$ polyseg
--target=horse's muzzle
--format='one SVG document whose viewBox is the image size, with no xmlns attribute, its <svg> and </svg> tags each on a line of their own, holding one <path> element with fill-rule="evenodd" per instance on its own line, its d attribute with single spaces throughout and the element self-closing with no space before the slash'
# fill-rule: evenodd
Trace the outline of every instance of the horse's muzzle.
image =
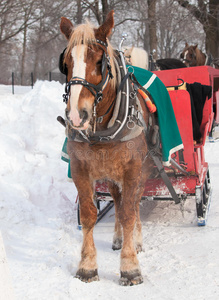
<svg viewBox="0 0 219 300">
<path fill-rule="evenodd" d="M 78 111 L 71 112 L 71 111 L 66 114 L 68 120 L 72 128 L 78 130 L 86 130 L 88 128 L 89 124 L 89 114 L 86 109 L 81 109 L 78 113 Z"/>
</svg>

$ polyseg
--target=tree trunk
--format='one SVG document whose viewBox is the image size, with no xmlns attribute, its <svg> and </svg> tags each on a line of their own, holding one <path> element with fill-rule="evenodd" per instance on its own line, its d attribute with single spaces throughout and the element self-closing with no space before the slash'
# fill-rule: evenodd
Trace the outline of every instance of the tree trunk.
<svg viewBox="0 0 219 300">
<path fill-rule="evenodd" d="M 33 73 L 35 78 L 38 78 L 39 68 L 39 62 L 40 48 L 42 35 L 43 21 L 43 14 L 41 10 L 40 14 L 39 27 L 37 34 L 36 32 L 36 43 L 34 47 L 35 47 L 35 51 L 34 64 Z"/>
<path fill-rule="evenodd" d="M 27 37 L 27 26 L 24 27 L 23 40 L 23 47 L 22 54 L 21 69 L 21 85 L 24 85 L 25 84 L 24 80 L 25 66 L 26 53 Z M 27 21 L 26 18 L 26 13 L 24 17 L 25 19 L 25 21 Z"/>
<path fill-rule="evenodd" d="M 76 20 L 77 24 L 81 24 L 82 22 L 82 9 L 81 0 L 77 0 L 77 15 Z"/>
<path fill-rule="evenodd" d="M 219 57 L 219 20 L 218 22 L 219 14 L 219 5 L 218 0 L 211 0 L 209 3 L 209 9 L 208 20 L 208 24 L 206 24 L 205 23 L 204 28 L 206 35 L 206 51 L 207 53 L 211 53 L 214 58 L 215 58 Z"/>
<path fill-rule="evenodd" d="M 151 53 L 155 50 L 156 50 L 155 57 L 156 60 L 157 52 L 157 43 L 156 26 L 156 1 L 158 0 L 147 0 L 148 6 L 148 12 L 149 30 L 149 37 L 150 49 L 150 53 Z"/>
<path fill-rule="evenodd" d="M 102 10 L 103 22 L 105 22 L 107 14 L 108 14 L 109 10 L 108 0 L 103 0 L 101 1 L 102 3 Z"/>
</svg>

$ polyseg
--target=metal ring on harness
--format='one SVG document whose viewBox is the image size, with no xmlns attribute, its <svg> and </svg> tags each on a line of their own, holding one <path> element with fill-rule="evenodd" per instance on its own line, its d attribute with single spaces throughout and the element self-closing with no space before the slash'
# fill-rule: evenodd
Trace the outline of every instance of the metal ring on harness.
<svg viewBox="0 0 219 300">
<path fill-rule="evenodd" d="M 135 128 L 136 124 L 130 117 L 126 125 L 128 129 L 133 130 Z"/>
<path fill-rule="evenodd" d="M 136 95 L 136 93 L 134 92 L 130 92 L 130 96 L 129 94 L 130 98 L 135 99 Z"/>
<path fill-rule="evenodd" d="M 131 75 L 134 74 L 134 68 L 130 65 L 128 66 L 127 67 L 128 71 Z M 129 68 L 133 69 L 132 70 L 130 73 Z"/>
</svg>

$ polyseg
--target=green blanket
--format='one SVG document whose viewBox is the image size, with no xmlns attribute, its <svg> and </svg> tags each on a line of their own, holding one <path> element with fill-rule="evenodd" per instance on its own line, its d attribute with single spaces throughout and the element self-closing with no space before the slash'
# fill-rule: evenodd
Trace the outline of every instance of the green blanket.
<svg viewBox="0 0 219 300">
<path fill-rule="evenodd" d="M 162 159 L 164 165 L 168 166 L 171 154 L 183 148 L 183 146 L 181 138 L 171 102 L 168 91 L 160 79 L 154 74 L 144 69 L 136 67 L 130 66 L 128 68 L 131 73 L 134 69 L 134 74 L 138 81 L 151 95 L 157 108 L 159 127 L 161 139 L 162 149 Z"/>
<path fill-rule="evenodd" d="M 183 148 L 183 145 L 175 117 L 171 101 L 168 92 L 166 88 L 159 78 L 154 74 L 144 69 L 132 66 L 128 67 L 128 68 L 131 73 L 134 69 L 134 74 L 138 81 L 151 95 L 157 108 L 158 119 L 161 139 L 162 149 L 162 155 L 163 165 L 168 166 L 171 154 Z M 62 150 L 62 156 L 61 158 L 65 161 L 69 161 L 66 148 L 67 143 L 67 139 L 66 137 Z M 68 172 L 68 177 L 70 177 L 70 166 Z"/>
</svg>

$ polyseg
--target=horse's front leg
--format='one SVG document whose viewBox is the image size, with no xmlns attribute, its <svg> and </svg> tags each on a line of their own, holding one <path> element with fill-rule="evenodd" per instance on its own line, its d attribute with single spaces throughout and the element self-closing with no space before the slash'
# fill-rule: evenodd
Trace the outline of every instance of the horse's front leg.
<svg viewBox="0 0 219 300">
<path fill-rule="evenodd" d="M 93 238 L 93 231 L 97 218 L 97 210 L 93 202 L 93 184 L 90 183 L 88 179 L 87 181 L 85 176 L 79 180 L 75 180 L 75 183 L 78 190 L 80 207 L 80 220 L 82 225 L 83 237 L 83 241 L 81 253 L 81 259 L 76 275 L 76 277 L 85 282 L 89 282 L 99 280 L 97 267 L 96 256 L 96 250 Z"/>
<path fill-rule="evenodd" d="M 122 285 L 132 285 L 139 284 L 143 282 L 143 277 L 142 279 L 139 263 L 137 257 L 137 252 L 135 246 L 134 237 L 134 231 L 136 220 L 136 205 L 140 204 L 136 202 L 136 198 L 138 183 L 138 181 L 134 180 L 128 180 L 132 176 L 129 174 L 126 181 L 124 181 L 122 193 L 122 201 L 120 207 L 119 214 L 119 218 L 123 228 L 123 244 L 121 254 L 121 265 L 120 270 L 121 274 L 120 283 Z"/>
</svg>

